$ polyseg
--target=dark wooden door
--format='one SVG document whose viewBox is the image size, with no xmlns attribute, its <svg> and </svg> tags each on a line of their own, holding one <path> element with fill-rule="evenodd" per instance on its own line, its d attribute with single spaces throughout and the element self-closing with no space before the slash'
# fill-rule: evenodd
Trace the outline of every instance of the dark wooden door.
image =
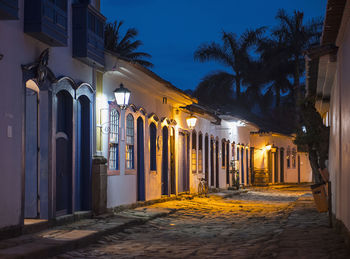
<svg viewBox="0 0 350 259">
<path fill-rule="evenodd" d="M 176 180 L 175 174 L 176 170 L 175 165 L 175 131 L 172 127 L 171 129 L 170 144 L 170 164 L 171 168 L 170 175 L 170 182 L 171 194 L 176 194 L 176 185 L 175 178 Z"/>
<path fill-rule="evenodd" d="M 71 212 L 72 196 L 72 101 L 72 97 L 66 91 L 62 91 L 57 94 L 57 112 L 56 145 L 56 216 L 66 214 Z"/>
<path fill-rule="evenodd" d="M 168 195 L 168 129 L 167 127 L 163 127 L 162 134 L 163 139 L 162 152 L 162 177 L 161 175 L 162 183 L 162 187 L 161 185 L 162 191 L 162 195 Z"/>
<path fill-rule="evenodd" d="M 300 159 L 300 155 L 298 155 L 298 183 L 302 182 L 301 181 L 301 180 L 300 177 L 301 179 L 300 173 L 301 175 L 301 170 L 300 165 L 301 167 Z"/>
<path fill-rule="evenodd" d="M 215 154 L 216 166 L 215 183 L 216 188 L 219 188 L 219 142 L 220 141 L 216 140 L 215 145 Z"/>
<path fill-rule="evenodd" d="M 226 144 L 226 182 L 229 186 L 230 182 L 230 161 L 229 157 L 230 159 L 229 152 L 230 148 L 230 144 L 228 141 Z"/>
<path fill-rule="evenodd" d="M 24 218 L 35 218 L 39 216 L 38 205 L 38 191 L 39 187 L 38 162 L 38 97 L 37 92 L 30 89 L 26 89 L 26 121 L 25 142 L 26 146 L 25 161 L 25 203 Z"/>
<path fill-rule="evenodd" d="M 278 164 L 278 150 L 276 147 L 276 152 L 272 153 L 274 154 L 274 175 L 275 183 L 276 183 L 280 182 L 278 180 L 278 169 L 279 171 Z"/>
<path fill-rule="evenodd" d="M 210 141 L 210 186 L 214 186 L 215 182 L 214 177 L 215 179 L 214 174 L 215 174 L 214 171 L 214 162 L 215 164 L 214 155 L 214 141 L 212 138 Z"/>
<path fill-rule="evenodd" d="M 251 184 L 250 183 L 250 181 L 249 172 L 250 172 L 249 167 L 249 151 L 250 150 L 246 149 L 246 175 L 247 179 L 246 182 L 247 180 L 247 185 Z"/>
<path fill-rule="evenodd" d="M 285 149 L 281 148 L 280 153 L 280 182 L 283 183 L 284 183 L 284 150 Z"/>
<path fill-rule="evenodd" d="M 144 124 L 143 120 L 140 116 L 137 120 L 137 200 L 140 201 L 144 201 L 145 199 L 145 183 L 144 162 Z"/>
<path fill-rule="evenodd" d="M 209 181 L 209 137 L 207 136 L 205 136 L 205 169 L 204 167 L 205 174 L 205 178 L 207 182 L 208 185 Z"/>
<path fill-rule="evenodd" d="M 91 156 L 92 152 L 91 147 L 91 120 L 92 122 L 91 113 L 91 104 L 88 98 L 84 96 L 80 96 L 78 100 L 77 105 L 77 144 L 77 168 L 75 178 L 75 211 L 87 210 L 91 210 L 91 199 L 92 201 L 91 192 L 92 187 L 91 176 Z"/>
<path fill-rule="evenodd" d="M 241 178 L 242 176 L 241 181 L 241 183 L 244 184 L 245 175 L 244 170 L 244 149 L 242 146 L 241 151 Z"/>
</svg>

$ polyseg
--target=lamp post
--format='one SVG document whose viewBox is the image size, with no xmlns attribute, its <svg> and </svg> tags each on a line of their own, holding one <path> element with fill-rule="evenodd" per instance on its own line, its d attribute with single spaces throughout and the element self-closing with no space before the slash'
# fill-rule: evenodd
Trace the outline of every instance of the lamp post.
<svg viewBox="0 0 350 259">
<path fill-rule="evenodd" d="M 119 87 L 114 90 L 115 99 L 117 104 L 120 108 L 121 109 L 120 132 L 119 146 L 120 146 L 119 150 L 121 159 L 120 160 L 120 174 L 123 175 L 125 174 L 126 155 L 125 130 L 125 110 L 128 106 L 131 92 L 121 83 Z"/>
</svg>

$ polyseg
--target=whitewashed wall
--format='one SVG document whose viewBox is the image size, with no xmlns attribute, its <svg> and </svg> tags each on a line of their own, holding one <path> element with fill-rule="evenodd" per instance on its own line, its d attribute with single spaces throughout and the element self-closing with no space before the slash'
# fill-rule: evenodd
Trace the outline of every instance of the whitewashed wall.
<svg viewBox="0 0 350 259">
<path fill-rule="evenodd" d="M 348 100 L 350 99 L 350 88 L 349 90 L 350 76 L 349 70 L 350 68 L 350 34 L 349 13 L 350 3 L 347 2 L 345 9 L 341 26 L 336 44 L 339 48 L 337 54 L 337 67 L 335 75 L 335 79 L 331 95 L 330 112 L 330 135 L 329 158 L 329 165 L 330 179 L 332 182 L 333 212 L 338 220 L 342 221 L 349 231 L 350 227 L 350 168 L 350 104 Z"/>
<path fill-rule="evenodd" d="M 0 117 L 0 141 L 1 145 L 0 150 L 0 171 L 2 178 L 0 182 L 0 204 L 2 208 L 0 215 L 0 228 L 7 226 L 18 225 L 22 223 L 21 217 L 23 176 L 24 172 L 22 169 L 23 149 L 24 145 L 23 138 L 24 107 L 25 89 L 22 74 L 21 65 L 35 62 L 43 50 L 49 47 L 49 46 L 29 36 L 23 32 L 24 0 L 19 0 L 19 19 L 12 21 L 0 20 L 0 53 L 5 56 L 0 61 L 0 83 L 1 87 L 0 104 L 0 108 L 1 112 Z M 54 47 L 50 48 L 49 66 L 57 77 L 63 76 L 69 76 L 78 82 L 80 81 L 92 84 L 93 72 L 92 68 L 75 59 L 72 58 L 72 26 L 70 26 L 72 19 L 72 15 L 71 4 L 68 4 L 68 47 Z"/>
<path fill-rule="evenodd" d="M 157 172 L 151 172 L 149 167 L 150 163 L 149 158 L 149 126 L 152 121 L 157 125 L 157 133 L 161 140 L 162 132 L 162 128 L 166 123 L 161 121 L 164 118 L 173 119 L 177 122 L 176 126 L 169 126 L 174 128 L 175 132 L 175 153 L 176 187 L 178 184 L 179 165 L 183 162 L 179 160 L 179 130 L 184 131 L 190 134 L 189 148 L 191 156 L 192 142 L 192 131 L 187 127 L 186 119 L 190 114 L 184 111 L 181 107 L 192 104 L 193 100 L 172 89 L 168 89 L 164 84 L 158 81 L 124 61 L 119 60 L 111 55 L 107 55 L 107 66 L 111 67 L 110 72 L 106 72 L 103 77 L 103 94 L 97 97 L 97 113 L 101 112 L 102 124 L 108 122 L 108 102 L 114 101 L 114 96 L 113 92 L 122 82 L 131 92 L 130 103 L 134 105 L 138 108 L 142 107 L 147 113 L 146 118 L 141 112 L 133 113 L 136 125 L 137 116 L 141 116 L 144 120 L 145 128 L 144 132 L 145 138 L 145 171 L 146 193 L 146 200 L 161 198 L 161 181 L 162 149 L 157 150 Z M 230 122 L 223 120 L 220 125 L 216 125 L 211 122 L 213 118 L 207 115 L 196 115 L 198 119 L 195 129 L 197 140 L 197 152 L 198 150 L 198 139 L 199 133 L 203 133 L 203 166 L 203 174 L 198 174 L 198 158 L 197 161 L 197 173 L 192 173 L 191 166 L 191 158 L 189 159 L 190 177 L 190 192 L 197 192 L 198 188 L 199 179 L 204 177 L 205 159 L 205 147 L 204 143 L 206 135 L 219 140 L 219 183 L 221 188 L 227 187 L 226 182 L 226 167 L 221 166 L 222 157 L 221 142 L 223 139 L 232 142 L 249 144 L 249 135 L 250 129 L 243 127 L 237 127 L 235 123 Z M 108 182 L 107 192 L 108 200 L 108 207 L 112 207 L 124 204 L 128 204 L 136 201 L 137 173 L 135 169 L 127 174 L 123 168 L 120 169 L 115 175 L 108 175 Z M 108 134 L 102 134 L 102 155 L 108 158 Z M 147 116 L 153 113 L 161 120 L 157 122 Z M 125 157 L 125 153 L 122 149 L 120 152 L 120 158 Z M 167 104 L 163 104 L 163 97 L 167 97 Z M 132 112 L 132 108 L 128 108 L 126 113 Z M 211 161 L 209 159 L 209 179 L 210 177 L 210 165 Z M 135 162 L 136 160 L 136 147 L 135 149 Z M 231 147 L 229 151 L 231 154 Z"/>
<path fill-rule="evenodd" d="M 280 152 L 281 148 L 284 148 L 284 182 L 289 183 L 294 183 L 298 182 L 298 155 L 300 158 L 300 182 L 312 182 L 312 172 L 310 164 L 307 153 L 297 152 L 296 157 L 296 166 L 297 167 L 293 168 L 291 158 L 291 165 L 289 169 L 287 166 L 287 150 L 289 146 L 291 151 L 294 147 L 297 151 L 297 146 L 293 142 L 293 137 L 284 136 L 279 134 L 269 133 L 265 133 L 259 134 L 254 132 L 251 136 L 251 146 L 255 147 L 254 156 L 254 167 L 262 169 L 267 169 L 268 165 L 267 158 L 267 152 L 262 149 L 267 145 L 273 145 L 278 148 L 278 178 L 274 182 L 278 182 L 280 178 Z"/>
</svg>

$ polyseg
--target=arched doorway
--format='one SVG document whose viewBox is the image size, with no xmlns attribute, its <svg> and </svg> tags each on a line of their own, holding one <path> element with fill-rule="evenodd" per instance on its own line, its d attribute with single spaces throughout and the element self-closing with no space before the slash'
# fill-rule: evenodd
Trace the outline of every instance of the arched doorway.
<svg viewBox="0 0 350 259">
<path fill-rule="evenodd" d="M 214 139 L 211 138 L 210 141 L 210 186 L 214 186 L 215 181 L 214 178 L 215 178 L 214 176 L 215 172 L 214 171 L 214 163 L 215 165 L 214 158 Z"/>
<path fill-rule="evenodd" d="M 231 142 L 227 141 L 226 146 L 226 183 L 229 187 L 230 181 L 230 143 Z"/>
<path fill-rule="evenodd" d="M 91 210 L 91 190 L 92 186 L 91 179 L 91 120 L 92 122 L 91 113 L 91 101 L 85 96 L 83 95 L 78 98 L 77 103 L 77 123 L 76 121 L 77 129 L 77 168 L 75 176 L 75 211 L 87 210 Z"/>
<path fill-rule="evenodd" d="M 280 153 L 280 182 L 283 183 L 284 183 L 284 148 L 281 148 Z"/>
<path fill-rule="evenodd" d="M 171 194 L 176 194 L 175 169 L 175 132 L 174 128 L 171 128 L 170 143 L 170 170 L 170 181 L 171 191 L 170 189 Z"/>
<path fill-rule="evenodd" d="M 207 182 L 207 185 L 209 185 L 209 138 L 207 134 L 205 137 L 205 169 L 204 167 L 205 174 L 205 178 Z"/>
<path fill-rule="evenodd" d="M 72 145 L 73 123 L 73 99 L 69 92 L 62 90 L 56 94 L 57 101 L 56 130 L 56 200 L 56 216 L 63 215 L 72 212 Z"/>
<path fill-rule="evenodd" d="M 242 146 L 241 149 L 241 177 L 242 177 L 241 182 L 244 186 L 245 183 L 245 181 L 244 177 L 245 179 L 244 166 L 244 146 Z"/>
<path fill-rule="evenodd" d="M 145 184 L 144 163 L 144 124 L 143 120 L 140 116 L 137 120 L 137 200 L 140 201 L 144 201 L 145 199 Z"/>
<path fill-rule="evenodd" d="M 161 191 L 162 195 L 168 195 L 168 129 L 165 125 L 162 130 L 163 145 L 162 146 L 162 173 L 161 180 L 162 178 Z"/>
<path fill-rule="evenodd" d="M 219 188 L 219 142 L 220 141 L 216 140 L 215 145 L 215 157 L 216 167 L 215 180 L 215 184 L 216 188 Z"/>
<path fill-rule="evenodd" d="M 38 198 L 40 193 L 39 152 L 38 153 L 39 147 L 39 88 L 33 80 L 28 80 L 26 83 L 26 95 L 25 130 L 25 191 L 24 214 L 24 218 L 40 218 L 39 202 Z"/>
<path fill-rule="evenodd" d="M 246 159 L 246 181 L 248 186 L 250 184 L 250 180 L 249 171 L 250 173 L 249 166 L 249 151 L 247 147 L 246 150 L 246 155 L 245 153 Z"/>
<path fill-rule="evenodd" d="M 179 162 L 178 183 L 178 191 L 179 193 L 184 192 L 189 190 L 189 139 L 189 135 L 184 132 L 179 131 L 179 157 L 178 162 Z"/>
</svg>

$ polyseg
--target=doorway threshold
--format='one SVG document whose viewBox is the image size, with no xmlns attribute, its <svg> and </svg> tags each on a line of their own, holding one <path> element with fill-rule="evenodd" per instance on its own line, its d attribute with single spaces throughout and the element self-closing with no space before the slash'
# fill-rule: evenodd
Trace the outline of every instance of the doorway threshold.
<svg viewBox="0 0 350 259">
<path fill-rule="evenodd" d="M 23 234 L 40 232 L 41 231 L 47 229 L 49 226 L 49 221 L 45 219 L 24 219 L 24 223 L 22 231 Z"/>
</svg>

